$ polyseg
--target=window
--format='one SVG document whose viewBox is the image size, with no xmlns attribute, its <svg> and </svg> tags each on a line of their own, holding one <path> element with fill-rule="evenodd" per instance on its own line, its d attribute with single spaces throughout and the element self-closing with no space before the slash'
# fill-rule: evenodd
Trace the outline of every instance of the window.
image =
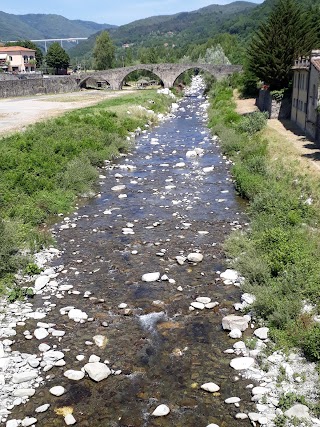
<svg viewBox="0 0 320 427">
<path fill-rule="evenodd" d="M 317 97 L 316 92 L 316 86 L 317 85 L 313 84 L 313 88 L 312 95 L 313 98 L 312 103 L 315 108 L 316 104 L 316 100 L 317 102 L 316 97 Z"/>
<path fill-rule="evenodd" d="M 9 60 L 12 61 L 13 60 L 11 55 L 10 57 L 9 55 Z"/>
<path fill-rule="evenodd" d="M 308 112 L 307 111 L 307 103 L 304 103 L 304 113 Z"/>
</svg>

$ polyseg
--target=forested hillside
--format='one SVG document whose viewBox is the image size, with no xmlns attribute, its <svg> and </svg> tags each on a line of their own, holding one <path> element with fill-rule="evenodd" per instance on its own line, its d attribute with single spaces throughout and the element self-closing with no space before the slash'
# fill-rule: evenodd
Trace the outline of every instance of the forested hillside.
<svg viewBox="0 0 320 427">
<path fill-rule="evenodd" d="M 77 20 L 70 20 L 59 15 L 51 14 L 37 14 L 17 15 L 5 13 L 0 11 L 0 40 L 5 41 L 23 39 L 63 38 L 76 37 L 87 37 L 94 33 L 104 29 L 108 29 L 114 27 L 114 26 L 107 24 L 98 24 L 94 22 Z"/>
<path fill-rule="evenodd" d="M 181 60 L 197 60 L 205 55 L 206 50 L 211 47 L 220 44 L 230 61 L 234 63 L 243 63 L 245 59 L 245 51 L 252 34 L 269 15 L 277 0 L 266 0 L 261 4 L 239 1 L 225 5 L 213 5 L 191 12 L 185 12 L 169 16 L 158 16 L 136 21 L 110 30 L 111 37 L 117 48 L 117 57 L 116 66 L 129 65 L 135 62 L 173 62 Z M 71 58 L 80 62 L 84 59 L 90 67 L 91 61 L 91 55 L 97 34 L 94 34 L 86 41 L 69 50 Z M 313 8 L 315 19 L 319 16 L 320 0 L 298 0 L 306 8 Z"/>
</svg>

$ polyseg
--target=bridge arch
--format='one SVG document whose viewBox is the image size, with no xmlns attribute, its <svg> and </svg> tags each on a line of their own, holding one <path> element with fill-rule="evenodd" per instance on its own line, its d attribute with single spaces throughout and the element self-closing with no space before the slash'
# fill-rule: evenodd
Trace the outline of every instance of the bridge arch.
<svg viewBox="0 0 320 427">
<path fill-rule="evenodd" d="M 215 66 L 207 64 L 200 64 L 194 63 L 192 64 L 140 64 L 132 66 L 99 71 L 93 73 L 80 76 L 79 86 L 84 87 L 86 81 L 90 78 L 99 78 L 106 81 L 110 84 L 110 88 L 114 90 L 121 90 L 124 79 L 132 72 L 135 71 L 144 70 L 149 71 L 156 75 L 163 83 L 165 88 L 171 88 L 176 80 L 182 73 L 191 69 L 201 69 L 211 74 L 218 80 L 237 71 L 241 71 L 243 67 L 235 65 L 223 65 Z"/>
<path fill-rule="evenodd" d="M 123 68 L 128 70 L 125 75 L 124 73 L 122 76 L 122 80 L 118 83 L 120 84 L 120 88 L 122 88 L 124 82 L 127 77 L 132 73 L 138 71 L 147 71 L 151 73 L 155 76 L 164 84 L 162 74 L 161 76 L 161 72 L 158 71 L 160 70 L 154 70 L 154 68 L 152 66 L 144 64 L 140 64 L 136 66 L 135 66 L 133 70 L 129 69 L 132 67 L 127 67 Z"/>
</svg>

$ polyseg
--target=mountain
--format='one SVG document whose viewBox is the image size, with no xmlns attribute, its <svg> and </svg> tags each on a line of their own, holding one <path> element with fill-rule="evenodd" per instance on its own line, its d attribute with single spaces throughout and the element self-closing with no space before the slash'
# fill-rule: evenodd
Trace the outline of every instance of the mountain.
<svg viewBox="0 0 320 427">
<path fill-rule="evenodd" d="M 246 16 L 257 7 L 257 4 L 245 1 L 237 1 L 226 5 L 212 5 L 190 12 L 183 12 L 172 15 L 155 16 L 139 20 L 133 22 L 116 28 L 110 29 L 110 34 L 115 44 L 119 47 L 125 44 L 148 47 L 152 47 L 166 43 L 172 44 L 180 46 L 192 43 L 203 43 L 209 38 L 219 34 L 224 23 L 231 20 L 237 21 L 241 16 Z M 88 56 L 94 45 L 97 34 L 91 36 L 88 40 L 80 43 L 71 49 L 69 53 L 72 58 L 79 57 Z"/>
<path fill-rule="evenodd" d="M 84 37 L 88 37 L 92 34 L 105 29 L 110 29 L 116 27 L 109 24 L 99 24 L 90 21 L 70 20 L 59 15 L 51 14 L 37 14 L 17 15 L 5 13 L 0 11 L 0 40 L 5 41 L 23 39 L 34 39 L 57 38 Z"/>
</svg>

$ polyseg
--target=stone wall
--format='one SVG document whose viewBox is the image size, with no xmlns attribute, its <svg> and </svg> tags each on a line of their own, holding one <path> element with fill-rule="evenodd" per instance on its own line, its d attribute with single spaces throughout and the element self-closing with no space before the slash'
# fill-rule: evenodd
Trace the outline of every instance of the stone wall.
<svg viewBox="0 0 320 427">
<path fill-rule="evenodd" d="M 74 76 L 52 76 L 48 77 L 43 77 L 30 79 L 20 80 L 16 80 L 0 81 L 0 98 L 6 98 L 20 96 L 26 96 L 40 94 L 50 94 L 72 92 L 79 91 L 77 80 Z"/>
<path fill-rule="evenodd" d="M 291 115 L 291 98 L 283 98 L 283 100 L 279 102 L 273 99 L 269 91 L 264 89 L 259 90 L 259 95 L 256 101 L 256 104 L 260 111 L 265 111 L 269 113 L 269 118 L 274 119 L 289 119 Z"/>
</svg>

